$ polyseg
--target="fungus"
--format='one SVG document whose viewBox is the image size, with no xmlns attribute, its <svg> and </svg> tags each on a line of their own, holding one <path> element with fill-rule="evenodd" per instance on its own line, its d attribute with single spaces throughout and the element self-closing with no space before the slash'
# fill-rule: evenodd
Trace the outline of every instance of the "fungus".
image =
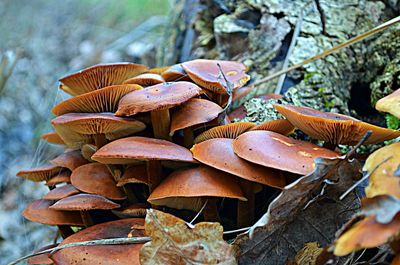
<svg viewBox="0 0 400 265">
<path fill-rule="evenodd" d="M 136 84 L 145 87 L 156 85 L 165 82 L 164 78 L 161 75 L 152 73 L 144 73 L 124 81 L 123 84 Z"/>
<path fill-rule="evenodd" d="M 91 113 L 112 112 L 114 113 L 117 109 L 119 100 L 125 95 L 133 91 L 142 89 L 142 87 L 138 85 L 128 84 L 130 85 L 116 85 L 107 87 L 70 98 L 59 103 L 59 104 L 52 108 L 52 113 L 57 116 L 59 116 L 68 113 Z"/>
<path fill-rule="evenodd" d="M 341 144 L 354 145 L 360 141 L 367 131 L 372 131 L 372 135 L 363 144 L 373 144 L 392 139 L 400 136 L 400 131 L 393 130 L 380 127 L 363 122 L 352 117 L 340 114 L 319 111 L 308 107 L 274 104 L 274 107 L 296 127 L 303 131 L 307 134 L 316 139 L 323 140 L 334 145 Z"/>
<path fill-rule="evenodd" d="M 397 90 L 385 97 L 378 100 L 375 106 L 375 107 L 378 111 L 390 113 L 391 114 L 399 119 L 400 119 L 400 89 L 397 89 Z"/>
<path fill-rule="evenodd" d="M 288 120 L 284 119 L 280 119 L 278 120 L 272 120 L 255 126 L 250 129 L 249 130 L 249 131 L 262 130 L 270 131 L 278 133 L 283 135 L 287 135 L 294 131 L 294 127 Z"/>
<path fill-rule="evenodd" d="M 188 82 L 176 82 L 174 83 L 164 83 L 145 88 L 141 90 L 132 92 L 126 95 L 120 100 L 118 109 L 116 113 L 117 116 L 129 116 L 144 112 L 150 112 L 154 135 L 157 138 L 168 140 L 170 139 L 169 135 L 170 129 L 170 116 L 169 109 L 175 106 L 179 105 L 200 94 L 201 89 L 195 84 Z"/>
<path fill-rule="evenodd" d="M 161 74 L 164 79 L 168 82 L 185 81 L 190 81 L 190 79 L 182 67 L 181 64 L 176 64 L 174 65 L 173 65 L 163 72 Z"/>
<path fill-rule="evenodd" d="M 67 151 L 50 161 L 53 165 L 69 169 L 71 171 L 72 171 L 76 168 L 82 165 L 89 163 L 81 154 L 82 153 L 78 150 L 73 150 L 75 151 Z"/>
<path fill-rule="evenodd" d="M 69 183 L 71 182 L 70 179 L 71 172 L 69 171 L 62 171 L 57 175 L 52 177 L 48 180 L 46 181 L 46 185 L 50 187 L 52 187 L 58 184 L 63 183 Z"/>
<path fill-rule="evenodd" d="M 63 186 L 55 188 L 45 195 L 44 195 L 42 199 L 47 200 L 60 200 L 67 197 L 80 193 L 78 189 L 76 189 L 73 185 L 69 184 Z"/>
<path fill-rule="evenodd" d="M 145 218 L 147 211 L 148 208 L 149 210 L 149 205 L 144 203 L 137 203 L 118 209 L 112 210 L 113 214 L 114 214 L 120 218 L 124 218 L 141 217 Z"/>
<path fill-rule="evenodd" d="M 24 170 L 20 170 L 16 175 L 19 177 L 30 180 L 36 182 L 46 181 L 60 172 L 62 168 L 58 166 L 52 165 L 47 165 L 49 166 L 44 166 L 36 168 Z"/>
<path fill-rule="evenodd" d="M 174 111 L 171 117 L 171 126 L 169 135 L 173 136 L 176 131 L 183 129 L 184 131 L 184 146 L 189 147 L 193 145 L 194 138 L 193 133 L 193 126 L 196 125 L 206 123 L 211 121 L 218 117 L 223 110 L 220 106 L 216 104 L 211 101 L 202 99 L 193 98 L 183 104 L 180 108 Z"/>
<path fill-rule="evenodd" d="M 74 96 L 79 95 L 103 88 L 109 86 L 122 84 L 123 81 L 131 77 L 144 73 L 148 69 L 143 65 L 131 63 L 116 63 L 114 64 L 101 64 L 97 65 L 87 68 L 75 73 L 65 76 L 60 79 L 60 88 L 67 93 Z"/>
<path fill-rule="evenodd" d="M 53 262 L 49 257 L 49 253 L 45 253 L 40 255 L 32 257 L 27 260 L 28 264 L 37 265 L 45 265 L 43 264 L 49 265 L 53 264 Z M 53 244 L 40 248 L 33 252 L 36 253 L 41 252 L 52 248 L 57 247 L 58 244 Z"/>
<path fill-rule="evenodd" d="M 41 138 L 47 142 L 53 144 L 61 145 L 65 145 L 64 141 L 62 139 L 56 132 L 50 132 L 41 135 Z"/>
<path fill-rule="evenodd" d="M 292 139 L 276 133 L 268 131 L 251 131 L 241 135 L 234 141 L 233 146 L 234 152 L 240 157 L 246 160 L 260 165 L 294 173 L 301 175 L 306 175 L 313 172 L 315 166 L 314 159 L 318 157 L 331 158 L 335 158 L 339 156 L 338 154 L 332 151 L 310 143 Z"/>
<path fill-rule="evenodd" d="M 204 141 L 215 138 L 227 138 L 234 139 L 236 138 L 243 133 L 247 131 L 256 125 L 255 123 L 247 122 L 237 122 L 235 123 L 234 123 L 223 125 L 218 126 L 210 129 L 202 133 L 195 138 L 194 143 L 197 144 Z"/>
</svg>

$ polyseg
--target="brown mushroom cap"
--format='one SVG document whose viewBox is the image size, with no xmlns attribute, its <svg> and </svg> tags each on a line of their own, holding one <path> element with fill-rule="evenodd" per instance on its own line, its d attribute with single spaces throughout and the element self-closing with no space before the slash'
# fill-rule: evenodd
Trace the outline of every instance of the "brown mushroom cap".
<svg viewBox="0 0 400 265">
<path fill-rule="evenodd" d="M 22 215 L 27 219 L 31 221 L 49 225 L 67 225 L 80 226 L 84 226 L 79 212 L 69 212 L 56 210 L 49 208 L 53 203 L 52 201 L 40 199 L 34 201 L 24 210 Z"/>
<path fill-rule="evenodd" d="M 61 172 L 57 175 L 52 177 L 48 180 L 46 181 L 46 185 L 49 186 L 53 186 L 62 183 L 69 183 L 71 182 L 70 179 L 71 172 L 67 170 L 68 171 L 63 171 Z"/>
<path fill-rule="evenodd" d="M 199 124 L 206 123 L 218 117 L 218 116 L 223 110 L 220 106 L 211 101 L 203 99 L 193 98 L 183 104 L 179 109 L 173 112 L 171 120 L 170 137 L 178 130 L 190 127 Z"/>
<path fill-rule="evenodd" d="M 278 171 L 251 163 L 238 157 L 233 150 L 233 139 L 227 139 L 218 138 L 205 141 L 195 145 L 191 149 L 192 152 L 195 159 L 207 165 L 220 170 L 250 181 L 278 188 L 284 187 L 286 181 L 280 175 Z"/>
<path fill-rule="evenodd" d="M 120 187 L 127 184 L 132 183 L 137 183 L 144 184 L 149 186 L 150 184 L 148 181 L 147 174 L 146 165 L 134 165 L 136 166 L 131 166 L 127 168 L 119 181 L 118 180 L 117 186 Z"/>
<path fill-rule="evenodd" d="M 277 169 L 303 175 L 311 173 L 314 169 L 314 159 L 318 157 L 332 158 L 340 156 L 338 154 L 332 151 L 310 143 L 292 139 L 276 133 L 268 131 L 251 131 L 241 135 L 234 141 L 233 146 L 234 152 L 240 157 L 246 160 L 260 165 Z"/>
<path fill-rule="evenodd" d="M 147 71 L 145 72 L 148 73 L 158 74 L 160 75 L 165 71 L 171 67 L 169 66 L 165 66 L 163 67 L 158 67 L 150 69 Z"/>
<path fill-rule="evenodd" d="M 234 139 L 236 138 L 243 133 L 247 131 L 256 125 L 255 123 L 249 122 L 238 122 L 234 123 L 217 126 L 206 131 L 197 136 L 194 141 L 195 144 L 211 139 L 218 138 L 227 138 Z"/>
<path fill-rule="evenodd" d="M 400 89 L 398 89 L 389 95 L 377 101 L 375 108 L 379 111 L 383 112 L 387 112 L 400 119 Z"/>
<path fill-rule="evenodd" d="M 162 83 L 166 82 L 165 81 L 163 77 L 161 75 L 153 73 L 145 73 L 128 79 L 123 82 L 125 84 L 136 84 L 145 87 L 154 85 Z"/>
<path fill-rule="evenodd" d="M 142 87 L 138 85 L 128 84 L 130 85 L 116 85 L 107 87 L 77 96 L 63 101 L 51 109 L 54 115 L 59 116 L 68 113 L 92 113 L 111 112 L 115 112 L 117 109 L 119 100 L 125 95 L 133 91 L 142 89 Z"/>
<path fill-rule="evenodd" d="M 75 151 L 69 151 L 62 154 L 58 156 L 54 159 L 49 162 L 53 164 L 53 165 L 61 167 L 66 168 L 72 171 L 76 168 L 82 165 L 89 163 L 81 154 L 82 153 L 78 150 L 73 150 Z"/>
<path fill-rule="evenodd" d="M 49 200 L 60 200 L 67 197 L 80 193 L 78 192 L 80 191 L 73 186 L 74 185 L 68 184 L 60 187 L 58 187 L 52 190 L 45 195 L 44 195 L 42 199 Z"/>
<path fill-rule="evenodd" d="M 61 211 L 75 211 L 96 210 L 109 210 L 121 207 L 120 205 L 109 200 L 102 196 L 94 194 L 76 194 L 78 195 L 73 195 L 60 200 L 48 208 Z"/>
<path fill-rule="evenodd" d="M 112 200 L 121 200 L 126 199 L 126 195 L 121 189 L 117 187 L 113 177 L 108 169 L 106 165 L 98 163 L 91 163 L 79 167 L 74 170 L 71 175 L 71 183 L 78 189 L 82 191 L 87 193 L 100 195 Z"/>
<path fill-rule="evenodd" d="M 119 209 L 112 210 L 112 212 L 116 215 L 121 218 L 144 217 L 145 217 L 147 213 L 147 208 L 148 210 L 149 206 L 148 204 L 140 203 L 136 203 Z"/>
<path fill-rule="evenodd" d="M 45 253 L 40 255 L 32 257 L 28 259 L 27 260 L 28 264 L 39 265 L 45 265 L 43 264 L 49 265 L 53 264 L 53 262 L 49 257 L 49 253 Z M 48 245 L 34 251 L 34 253 L 37 253 L 42 251 L 47 250 L 51 248 L 57 247 L 58 244 L 50 244 L 52 245 Z"/>
<path fill-rule="evenodd" d="M 75 73 L 64 77 L 60 79 L 60 88 L 66 92 L 74 96 L 79 95 L 93 91 L 102 88 L 113 85 L 117 85 L 122 84 L 123 81 L 129 78 L 145 72 L 148 68 L 143 65 L 131 63 L 117 63 L 113 64 L 101 64 L 97 65 L 87 68 Z"/>
<path fill-rule="evenodd" d="M 139 258 L 139 253 L 143 244 L 126 244 L 124 245 L 109 245 L 87 246 L 80 246 L 59 250 L 50 255 L 50 257 L 56 264 L 63 265 L 73 264 L 86 265 L 102 264 L 129 265 L 140 265 Z M 100 224 L 89 227 L 74 234 L 63 240 L 60 246 L 71 243 L 87 241 L 99 239 L 116 238 L 127 237 L 132 234 L 132 228 L 134 228 L 134 236 L 144 236 L 144 229 L 138 229 L 143 227 L 144 223 L 144 219 L 136 218 L 129 218 Z"/>
<path fill-rule="evenodd" d="M 246 68 L 243 64 L 236 62 L 232 61 L 212 60 L 198 59 L 196 60 L 190 61 L 182 63 L 183 68 L 192 80 L 200 86 L 219 94 L 227 94 L 226 86 L 225 81 L 223 77 L 220 72 L 218 65 L 219 64 L 224 74 L 230 83 L 231 82 L 233 85 L 233 90 L 243 86 L 245 84 L 250 80 L 250 76 L 246 74 Z"/>
<path fill-rule="evenodd" d="M 42 136 L 40 137 L 47 142 L 52 144 L 65 145 L 64 141 L 61 138 L 56 132 L 51 132 L 40 135 Z"/>
<path fill-rule="evenodd" d="M 399 214 L 388 224 L 382 224 L 377 222 L 374 216 L 370 216 L 360 221 L 354 225 L 347 231 L 343 234 L 340 237 L 335 243 L 334 255 L 338 256 L 344 256 L 351 253 L 351 252 L 366 248 L 371 248 L 379 246 L 384 244 L 394 239 L 399 234 L 400 228 L 400 216 Z"/>
<path fill-rule="evenodd" d="M 188 149 L 168 141 L 143 137 L 134 136 L 132 137 L 123 138 L 109 143 L 98 150 L 92 157 L 92 159 L 104 164 L 121 164 L 134 163 L 138 161 L 163 160 L 169 160 L 196 163 L 193 158 L 191 153 Z"/>
<path fill-rule="evenodd" d="M 36 182 L 45 181 L 49 180 L 50 178 L 54 176 L 61 171 L 62 168 L 58 166 L 52 165 L 48 165 L 50 166 L 43 166 L 31 169 L 23 170 L 19 171 L 16 175 L 16 176 Z"/>
<path fill-rule="evenodd" d="M 163 205 L 178 209 L 199 210 L 203 204 L 199 201 L 194 202 L 192 198 L 211 197 L 216 197 L 233 198 L 245 201 L 247 201 L 240 188 L 237 177 L 221 171 L 205 166 L 200 166 L 200 167 L 175 171 L 160 183 L 149 196 L 148 200 L 151 204 L 158 205 Z M 185 198 L 190 198 L 190 200 L 185 200 Z"/>
<path fill-rule="evenodd" d="M 105 134 L 107 139 L 113 140 L 114 139 L 130 135 L 134 133 L 139 132 L 145 129 L 145 124 L 136 120 L 128 118 L 116 117 L 111 113 L 69 113 L 57 117 L 52 120 L 52 124 L 56 131 L 69 146 L 74 147 L 80 147 L 81 145 L 89 143 L 92 139 L 89 135 Z"/>
<path fill-rule="evenodd" d="M 190 81 L 190 79 L 182 67 L 181 64 L 175 64 L 170 67 L 162 73 L 161 74 L 164 79 L 168 82 L 185 81 Z"/>
<path fill-rule="evenodd" d="M 287 135 L 291 133 L 294 129 L 295 128 L 288 120 L 284 119 L 281 119 L 277 120 L 272 120 L 255 126 L 250 129 L 249 130 L 249 131 L 262 130 L 270 131 L 278 133 L 283 135 Z"/>
<path fill-rule="evenodd" d="M 372 130 L 372 135 L 363 144 L 372 144 L 395 138 L 400 136 L 400 131 L 393 130 L 372 125 L 358 120 L 352 117 L 340 114 L 323 112 L 311 108 L 305 107 L 286 105 L 274 104 L 274 107 L 295 126 L 313 138 L 323 140 L 333 144 L 343 144 L 354 145 L 360 141 L 367 131 Z"/>
<path fill-rule="evenodd" d="M 181 104 L 194 97 L 200 95 L 201 89 L 196 84 L 180 81 L 181 82 L 168 83 L 164 83 L 144 88 L 144 89 L 132 92 L 126 95 L 120 100 L 118 109 L 116 113 L 117 116 L 130 116 L 138 113 L 171 108 L 172 107 Z"/>
</svg>

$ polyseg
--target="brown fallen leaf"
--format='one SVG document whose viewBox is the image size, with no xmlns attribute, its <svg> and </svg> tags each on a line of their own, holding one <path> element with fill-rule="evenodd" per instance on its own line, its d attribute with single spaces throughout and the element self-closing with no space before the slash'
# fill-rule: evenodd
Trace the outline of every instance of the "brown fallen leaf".
<svg viewBox="0 0 400 265">
<path fill-rule="evenodd" d="M 388 195 L 382 195 L 371 198 L 363 198 L 361 202 L 362 202 L 362 209 L 359 215 L 369 216 L 374 215 L 376 219 L 376 221 L 383 224 L 387 224 L 391 222 L 396 215 L 400 212 L 400 200 L 392 196 Z"/>
<path fill-rule="evenodd" d="M 234 248 L 223 240 L 223 227 L 218 223 L 205 222 L 199 223 L 190 228 L 186 222 L 174 216 L 153 209 L 149 209 L 146 216 L 145 227 L 146 234 L 153 239 L 144 245 L 140 252 L 140 261 L 142 265 L 173 265 L 196 264 L 211 264 L 230 265 L 237 264 L 235 257 L 235 253 Z"/>
<path fill-rule="evenodd" d="M 317 260 L 319 256 L 323 251 L 323 248 L 320 248 L 319 244 L 316 242 L 308 242 L 310 243 L 306 243 L 304 247 L 297 253 L 293 260 L 285 264 L 288 265 L 315 265 L 317 264 Z"/>
<path fill-rule="evenodd" d="M 335 233 L 340 226 L 351 218 L 360 205 L 355 192 L 351 192 L 343 201 L 339 201 L 339 196 L 350 187 L 353 181 L 360 173 L 360 164 L 355 160 L 351 160 L 344 156 L 339 158 L 329 159 L 319 158 L 315 160 L 315 168 L 314 172 L 301 178 L 284 188 L 279 196 L 270 204 L 267 212 L 250 230 L 249 234 L 245 234 L 238 237 L 234 244 L 238 246 L 241 251 L 239 259 L 239 264 L 283 264 L 290 258 L 295 256 L 305 243 L 315 241 L 320 242 L 323 246 L 332 243 Z M 320 196 L 323 190 L 325 190 L 325 196 Z M 329 186 L 325 183 L 334 183 Z M 320 197 L 321 201 L 314 199 Z"/>
</svg>

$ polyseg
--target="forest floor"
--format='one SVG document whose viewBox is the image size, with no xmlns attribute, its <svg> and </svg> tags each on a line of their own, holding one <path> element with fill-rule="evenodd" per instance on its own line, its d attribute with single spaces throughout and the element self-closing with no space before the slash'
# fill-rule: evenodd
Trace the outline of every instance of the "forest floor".
<svg viewBox="0 0 400 265">
<path fill-rule="evenodd" d="M 51 131 L 50 121 L 52 117 L 50 113 L 51 106 L 67 96 L 57 90 L 57 79 L 68 72 L 100 62 L 124 59 L 114 53 L 101 53 L 112 43 L 132 30 L 139 23 L 151 15 L 165 14 L 167 7 L 167 1 L 158 1 L 156 5 L 138 1 L 117 1 L 76 0 L 50 1 L 10 0 L 0 2 L 0 31 L 1 35 L 0 52 L 14 52 L 18 50 L 20 55 L 13 72 L 4 89 L 0 94 L 0 264 L 5 263 L 53 241 L 56 233 L 54 228 L 25 220 L 21 214 L 28 203 L 39 198 L 47 191 L 44 185 L 22 180 L 14 176 L 19 170 L 40 165 L 52 157 L 59 150 L 42 141 L 38 141 L 41 134 Z"/>
</svg>

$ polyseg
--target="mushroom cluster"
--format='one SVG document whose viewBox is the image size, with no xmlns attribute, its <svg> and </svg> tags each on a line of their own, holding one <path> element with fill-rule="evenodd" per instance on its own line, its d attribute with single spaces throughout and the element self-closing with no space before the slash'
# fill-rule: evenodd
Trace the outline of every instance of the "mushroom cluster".
<svg viewBox="0 0 400 265">
<path fill-rule="evenodd" d="M 125 63 L 96 65 L 60 79 L 60 89 L 73 96 L 55 106 L 52 111 L 56 117 L 51 121 L 55 131 L 42 136 L 48 143 L 65 145 L 65 152 L 50 161 L 50 165 L 21 171 L 16 175 L 34 181 L 44 181 L 50 190 L 44 197 L 31 203 L 23 213 L 24 217 L 32 221 L 50 225 L 57 225 L 64 240 L 61 244 L 112 235 L 128 236 L 129 227 L 141 235 L 146 209 L 152 207 L 190 220 L 200 212 L 203 220 L 221 222 L 226 228 L 241 228 L 251 225 L 264 213 L 266 201 L 270 201 L 284 186 L 300 176 L 311 173 L 314 168 L 314 159 L 318 157 L 332 158 L 338 156 L 338 152 L 307 142 L 286 137 L 297 127 L 313 137 L 334 144 L 355 144 L 367 130 L 372 130 L 371 143 L 398 137 L 400 132 L 374 126 L 344 115 L 325 113 L 302 107 L 275 105 L 276 109 L 288 119 L 274 120 L 261 124 L 246 122 L 231 123 L 227 115 L 230 103 L 249 90 L 242 88 L 250 79 L 243 64 L 237 62 L 199 59 L 167 67 L 151 69 L 139 64 Z M 79 247 L 72 250 L 64 249 L 45 257 L 56 264 L 94 264 L 103 257 L 105 262 L 111 258 L 108 251 L 111 246 L 100 246 L 90 249 Z M 120 250 L 112 250 L 123 255 L 137 255 L 139 247 L 120 246 Z M 136 262 L 118 255 L 119 264 L 131 264 Z M 80 252 L 85 252 L 87 256 L 81 258 Z"/>
</svg>

